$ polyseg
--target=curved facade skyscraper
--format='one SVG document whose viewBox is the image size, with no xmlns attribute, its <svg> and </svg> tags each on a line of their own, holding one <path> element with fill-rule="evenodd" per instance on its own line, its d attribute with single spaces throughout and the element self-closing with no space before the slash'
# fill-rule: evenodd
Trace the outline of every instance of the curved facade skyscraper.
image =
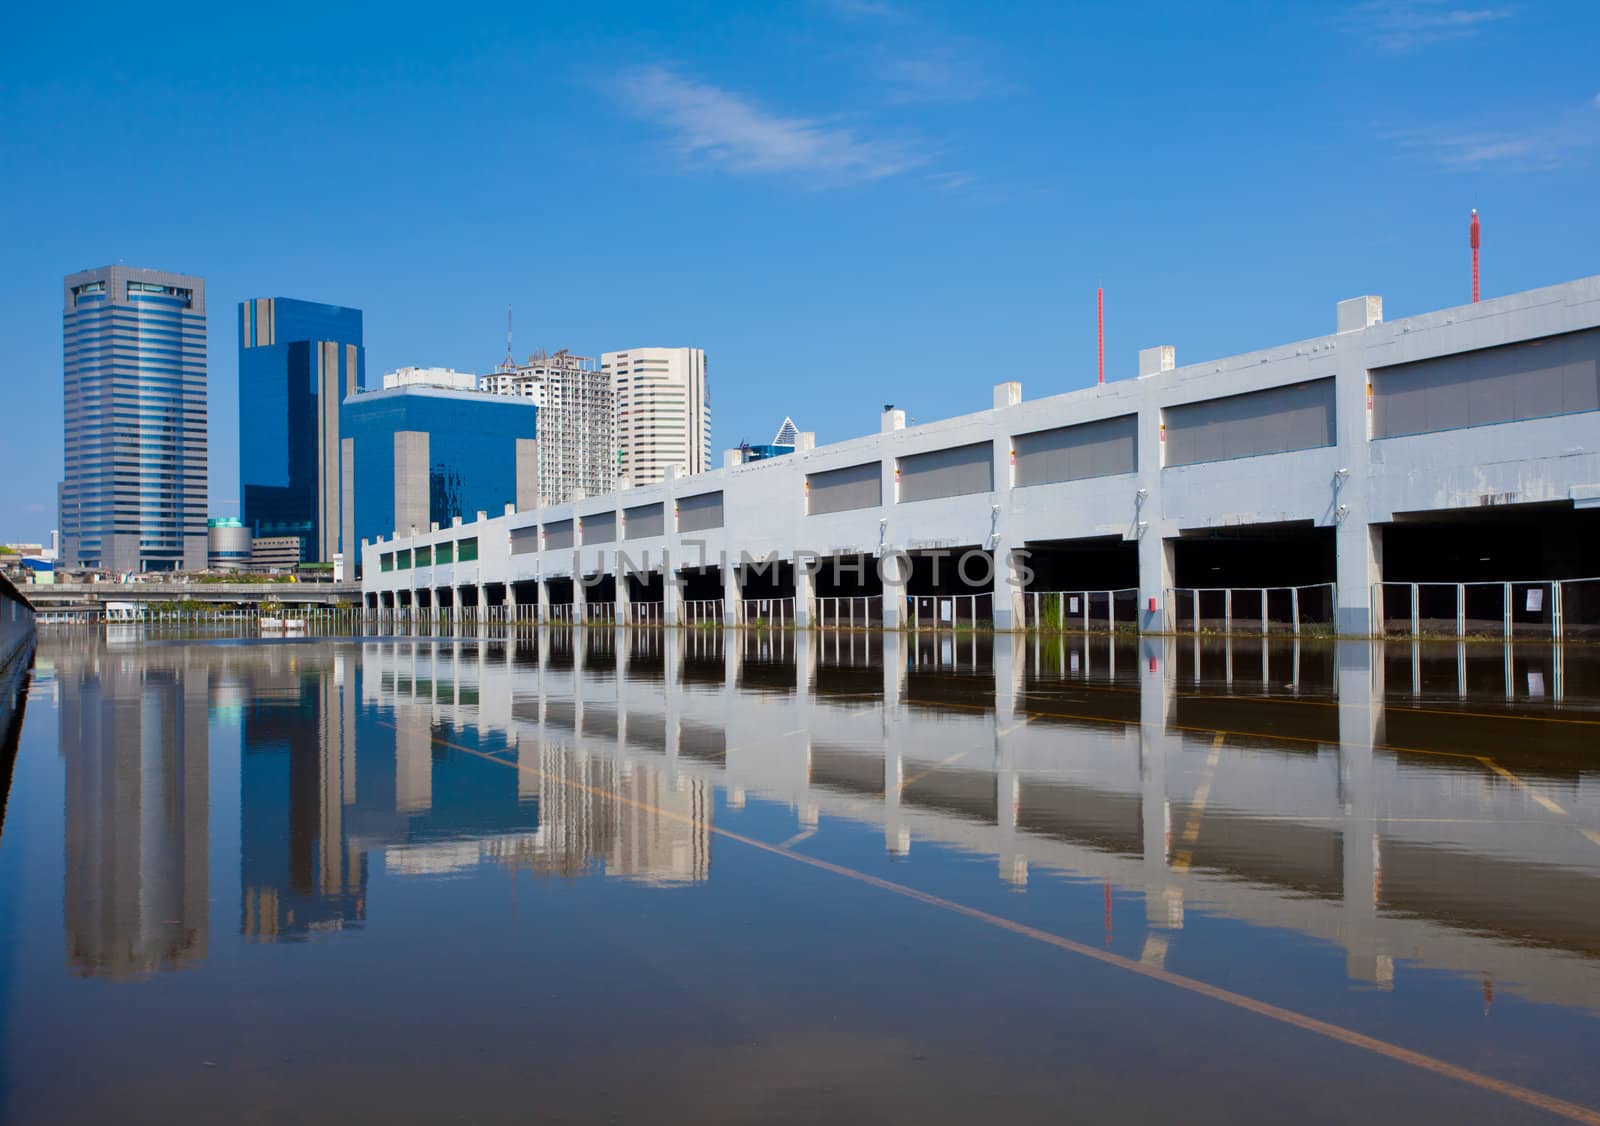
<svg viewBox="0 0 1600 1126">
<path fill-rule="evenodd" d="M 204 279 L 118 265 L 67 275 L 63 289 L 64 471 L 59 497 L 63 565 L 122 571 L 158 571 L 205 568 L 207 555 L 207 348 Z"/>
</svg>

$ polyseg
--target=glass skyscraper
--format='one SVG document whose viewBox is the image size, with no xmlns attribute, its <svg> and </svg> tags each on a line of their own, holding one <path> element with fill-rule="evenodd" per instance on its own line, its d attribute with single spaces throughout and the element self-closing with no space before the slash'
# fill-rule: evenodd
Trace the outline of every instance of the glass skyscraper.
<svg viewBox="0 0 1600 1126">
<path fill-rule="evenodd" d="M 62 559 L 67 567 L 96 567 L 119 571 L 155 571 L 205 568 L 207 551 L 207 348 L 204 279 L 132 267 L 110 266 L 66 276 L 63 284 L 64 472 L 58 495 Z"/>
<path fill-rule="evenodd" d="M 539 409 L 532 400 L 485 393 L 412 385 L 355 395 L 344 401 L 341 428 L 348 452 L 344 473 L 355 482 L 350 525 L 344 536 L 353 556 L 362 540 L 427 530 L 434 522 L 446 527 L 456 515 L 470 520 L 478 510 L 498 514 L 510 503 L 520 509 L 536 507 L 539 496 L 537 422 Z"/>
<path fill-rule="evenodd" d="M 348 487 L 341 473 L 340 402 L 365 386 L 362 312 L 356 309 L 279 297 L 250 299 L 239 305 L 239 443 L 242 519 L 254 539 L 298 536 L 301 561 L 328 561 L 350 546 L 339 542 Z"/>
</svg>

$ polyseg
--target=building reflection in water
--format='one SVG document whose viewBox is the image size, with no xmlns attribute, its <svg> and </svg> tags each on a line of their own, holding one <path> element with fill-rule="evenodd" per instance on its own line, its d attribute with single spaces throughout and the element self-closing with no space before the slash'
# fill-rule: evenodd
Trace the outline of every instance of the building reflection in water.
<svg viewBox="0 0 1600 1126">
<path fill-rule="evenodd" d="M 734 809 L 751 793 L 790 805 L 799 836 L 827 831 L 822 819 L 877 825 L 889 856 L 907 856 L 919 841 L 993 858 L 1000 881 L 1025 891 L 1045 872 L 1107 886 L 1107 929 L 1133 924 L 1154 964 L 1181 943 L 1192 911 L 1311 936 L 1342 948 L 1351 978 L 1394 989 L 1398 963 L 1415 962 L 1545 1000 L 1600 1009 L 1600 794 L 1586 779 L 1600 682 L 1595 658 L 1533 647 L 1502 651 L 1236 641 L 933 635 L 707 633 L 588 629 L 465 644 L 393 640 L 368 655 L 395 668 L 387 698 L 404 707 L 405 669 L 450 667 L 476 703 L 451 721 L 504 737 L 541 804 L 543 848 L 522 845 L 535 870 L 572 872 L 589 858 L 618 855 L 598 838 L 620 839 L 605 807 L 659 810 L 649 829 L 653 861 L 642 869 L 707 874 L 710 788 L 722 787 Z M 1144 900 L 1139 919 L 1121 919 L 1131 894 Z"/>
<path fill-rule="evenodd" d="M 290 938 L 358 923 L 365 917 L 367 858 L 348 833 L 347 812 L 357 801 L 356 675 L 360 651 L 354 647 L 261 647 L 260 658 L 237 669 L 242 678 L 241 845 L 242 933 L 262 939 Z"/>
<path fill-rule="evenodd" d="M 134 652 L 92 648 L 61 657 L 57 668 L 60 708 L 59 749 L 65 765 L 65 933 L 68 963 L 77 973 L 122 979 L 196 963 L 206 956 L 208 933 L 208 663 L 202 655 L 180 649 Z"/>
<path fill-rule="evenodd" d="M 206 704 L 241 719 L 241 930 L 250 937 L 281 941 L 364 921 L 375 853 L 390 878 L 453 877 L 491 866 L 555 879 L 600 876 L 671 888 L 710 878 L 716 793 L 735 812 L 753 795 L 791 809 L 795 840 L 866 828 L 892 859 L 932 846 L 987 859 L 1002 885 L 1028 895 L 1070 883 L 1104 888 L 1106 941 L 1134 934 L 1147 961 L 1162 964 L 1203 915 L 1311 937 L 1341 953 L 1352 980 L 1403 989 L 1409 965 L 1448 971 L 1495 990 L 1600 1011 L 1600 788 L 1594 785 L 1593 730 L 1600 699 L 1600 658 L 1577 649 L 1334 645 L 1257 641 L 590 629 L 492 637 L 102 651 L 61 661 L 62 753 L 67 765 L 68 955 L 85 973 L 130 974 L 183 963 L 205 954 Z"/>
<path fill-rule="evenodd" d="M 367 647 L 365 681 L 376 728 L 389 730 L 394 749 L 397 803 L 419 822 L 439 815 L 440 764 L 449 763 L 452 774 L 475 770 L 501 786 L 514 787 L 518 800 L 537 815 L 531 825 L 487 824 L 455 834 L 415 833 L 385 848 L 386 868 L 401 873 L 438 873 L 490 862 L 543 876 L 574 877 L 591 873 L 663 886 L 705 879 L 709 868 L 711 804 L 707 782 L 681 775 L 671 780 L 656 766 L 593 751 L 589 744 L 608 745 L 620 737 L 664 742 L 665 724 L 627 728 L 612 691 L 586 695 L 572 667 L 571 637 L 545 645 L 546 693 L 514 700 L 493 669 L 507 667 L 508 652 L 503 644 L 450 641 L 404 642 Z M 614 664 L 608 685 L 617 684 Z M 605 660 L 596 644 L 595 661 Z"/>
</svg>

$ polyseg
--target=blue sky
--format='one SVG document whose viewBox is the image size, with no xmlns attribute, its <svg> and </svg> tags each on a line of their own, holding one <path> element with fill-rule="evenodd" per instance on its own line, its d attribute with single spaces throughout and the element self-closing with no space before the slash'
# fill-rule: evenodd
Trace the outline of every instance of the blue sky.
<svg viewBox="0 0 1600 1126">
<path fill-rule="evenodd" d="M 884 401 L 924 421 L 988 407 L 994 381 L 1019 378 L 1030 399 L 1094 382 L 1094 286 L 1105 284 L 1108 379 L 1133 375 L 1138 348 L 1171 342 L 1182 364 L 1331 331 L 1338 298 L 1379 292 L 1391 318 L 1468 299 L 1467 211 L 1482 211 L 1486 295 L 1600 273 L 1600 4 L 1392 0 L 1338 4 L 912 4 L 891 0 L 817 0 L 784 6 L 627 4 L 161 6 L 9 4 L 0 15 L 0 328 L 7 405 L 0 539 L 41 539 L 52 526 L 61 455 L 60 276 L 111 261 L 203 274 L 209 286 L 213 513 L 237 511 L 235 303 L 250 295 L 287 295 L 363 308 L 370 376 L 409 362 L 484 371 L 503 355 L 505 306 L 516 307 L 517 351 L 695 344 L 709 353 L 717 447 L 768 439 L 786 413 L 826 442 L 874 430 Z"/>
</svg>

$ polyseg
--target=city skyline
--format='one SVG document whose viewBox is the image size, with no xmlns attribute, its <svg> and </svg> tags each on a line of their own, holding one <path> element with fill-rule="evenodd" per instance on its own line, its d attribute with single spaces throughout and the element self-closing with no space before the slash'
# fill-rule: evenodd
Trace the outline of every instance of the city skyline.
<svg viewBox="0 0 1600 1126">
<path fill-rule="evenodd" d="M 125 11 L 76 27 L 66 12 L 33 11 L 14 19 L 3 79 L 11 144 L 0 204 L 18 233 L 0 287 L 0 335 L 13 347 L 9 391 L 37 423 L 13 445 L 26 470 L 0 505 L 4 538 L 42 542 L 55 523 L 61 374 L 55 284 L 65 272 L 117 259 L 205 276 L 220 308 L 273 291 L 364 308 L 377 371 L 416 361 L 486 368 L 500 355 L 506 303 L 516 306 L 518 351 L 565 346 L 592 356 L 621 342 L 694 342 L 717 361 L 717 448 L 768 433 L 771 419 L 793 411 L 826 442 L 872 431 L 877 403 L 893 400 L 919 420 L 983 409 L 989 384 L 1018 376 L 1038 395 L 1094 382 L 1094 287 L 1105 283 L 1107 378 L 1131 376 L 1138 348 L 1170 342 L 1187 361 L 1319 334 L 1330 301 L 1381 292 L 1392 317 L 1467 301 L 1466 221 L 1473 206 L 1483 217 L 1486 297 L 1595 273 L 1599 94 L 1582 46 L 1600 30 L 1600 11 L 1575 2 L 1483 10 L 1483 18 L 1451 26 L 1439 6 L 1390 0 L 1345 12 L 1205 13 L 1169 6 L 1137 12 L 1069 13 L 1027 4 L 1003 14 L 820 2 L 758 19 L 736 13 L 715 42 L 665 13 L 641 9 L 611 20 L 581 11 L 542 12 L 539 21 L 474 10 L 446 35 L 401 18 L 375 30 L 353 13 L 309 12 L 299 26 L 256 29 L 241 43 L 234 13 L 213 12 L 187 26 L 182 44 Z M 212 340 L 211 516 L 237 511 L 234 356 L 229 332 Z M 185 107 L 110 119 L 64 93 L 63 73 L 117 74 L 131 105 Z M 114 166 L 130 182 L 183 182 L 184 206 L 154 210 L 143 193 L 107 193 L 97 169 Z M 544 79 L 537 106 L 485 79 L 502 68 L 530 68 Z M 948 360 L 953 350 L 982 352 L 982 371 Z M 396 70 L 392 60 L 427 54 L 433 66 Z M 609 54 L 633 60 L 629 68 L 596 68 Z"/>
</svg>

